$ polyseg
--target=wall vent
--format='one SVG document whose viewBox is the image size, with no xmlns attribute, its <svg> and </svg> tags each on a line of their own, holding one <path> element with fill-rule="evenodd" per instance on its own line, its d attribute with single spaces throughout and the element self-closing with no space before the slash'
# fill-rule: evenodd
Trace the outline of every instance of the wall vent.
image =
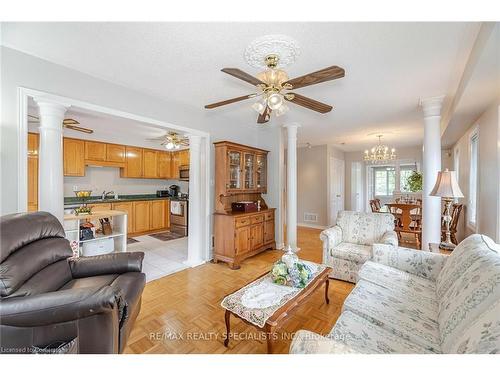
<svg viewBox="0 0 500 375">
<path fill-rule="evenodd" d="M 315 213 L 304 213 L 304 221 L 307 222 L 318 222 L 318 215 Z"/>
</svg>

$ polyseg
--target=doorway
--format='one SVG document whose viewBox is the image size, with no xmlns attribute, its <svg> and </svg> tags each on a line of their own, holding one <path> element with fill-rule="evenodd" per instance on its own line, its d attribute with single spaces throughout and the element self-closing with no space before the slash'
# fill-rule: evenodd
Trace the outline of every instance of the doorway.
<svg viewBox="0 0 500 375">
<path fill-rule="evenodd" d="M 353 162 L 351 165 L 351 210 L 358 212 L 364 211 L 363 202 L 363 192 L 362 169 L 362 162 Z"/>
<path fill-rule="evenodd" d="M 333 225 L 336 221 L 338 212 L 344 210 L 344 192 L 345 170 L 345 162 L 346 161 L 332 157 L 330 159 L 330 177 L 331 179 L 329 197 L 330 204 L 329 223 Z"/>
</svg>

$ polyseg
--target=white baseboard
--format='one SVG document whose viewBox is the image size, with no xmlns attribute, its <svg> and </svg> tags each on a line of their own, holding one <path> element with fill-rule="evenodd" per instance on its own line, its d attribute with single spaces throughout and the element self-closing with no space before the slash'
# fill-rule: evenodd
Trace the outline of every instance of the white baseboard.
<svg viewBox="0 0 500 375">
<path fill-rule="evenodd" d="M 301 222 L 303 223 L 297 223 L 297 226 L 310 228 L 317 229 L 324 229 L 328 228 L 328 226 L 316 225 L 317 224 L 305 223 Z"/>
</svg>

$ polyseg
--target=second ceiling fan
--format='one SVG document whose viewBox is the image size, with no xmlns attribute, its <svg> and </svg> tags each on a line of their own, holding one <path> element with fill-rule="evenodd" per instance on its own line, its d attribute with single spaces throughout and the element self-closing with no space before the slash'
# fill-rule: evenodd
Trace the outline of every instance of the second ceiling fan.
<svg viewBox="0 0 500 375">
<path fill-rule="evenodd" d="M 248 99 L 262 97 L 262 100 L 254 103 L 252 107 L 259 112 L 257 123 L 265 123 L 269 121 L 272 111 L 276 111 L 277 116 L 284 114 L 288 108 L 284 105 L 284 100 L 304 107 L 320 113 L 326 113 L 331 111 L 333 107 L 329 105 L 293 92 L 283 92 L 341 78 L 345 76 L 345 70 L 337 66 L 331 66 L 309 74 L 292 79 L 290 79 L 285 71 L 277 68 L 280 57 L 276 54 L 270 54 L 265 57 L 265 62 L 267 69 L 260 73 L 255 77 L 237 68 L 225 68 L 220 71 L 247 82 L 257 87 L 258 92 L 206 105 L 205 109 L 211 109 Z"/>
</svg>

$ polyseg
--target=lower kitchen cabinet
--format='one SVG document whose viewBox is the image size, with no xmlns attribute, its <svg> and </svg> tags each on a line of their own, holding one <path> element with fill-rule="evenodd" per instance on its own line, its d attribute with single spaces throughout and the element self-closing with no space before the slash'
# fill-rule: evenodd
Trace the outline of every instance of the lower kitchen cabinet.
<svg viewBox="0 0 500 375">
<path fill-rule="evenodd" d="M 122 211 L 127 213 L 127 233 L 130 233 L 129 234 L 134 232 L 134 225 L 133 202 L 120 202 L 118 203 L 113 203 L 112 205 L 112 209 L 115 210 Z"/>
<path fill-rule="evenodd" d="M 98 211 L 111 210 L 112 208 L 112 204 L 110 203 L 91 203 L 93 204 L 88 204 L 92 209 L 92 211 Z"/>
<path fill-rule="evenodd" d="M 215 237 L 214 260 L 228 263 L 231 269 L 238 269 L 242 260 L 257 254 L 267 249 L 274 249 L 276 246 L 274 232 L 274 209 L 268 209 L 257 212 L 247 213 L 215 213 L 214 229 Z"/>
<path fill-rule="evenodd" d="M 134 232 L 144 232 L 150 230 L 150 224 L 151 206 L 150 201 L 138 201 L 133 203 L 134 213 Z"/>
<path fill-rule="evenodd" d="M 166 225 L 165 221 L 166 221 L 166 200 L 159 200 L 150 202 L 151 206 L 151 214 L 150 229 L 152 230 L 164 228 Z"/>
</svg>

